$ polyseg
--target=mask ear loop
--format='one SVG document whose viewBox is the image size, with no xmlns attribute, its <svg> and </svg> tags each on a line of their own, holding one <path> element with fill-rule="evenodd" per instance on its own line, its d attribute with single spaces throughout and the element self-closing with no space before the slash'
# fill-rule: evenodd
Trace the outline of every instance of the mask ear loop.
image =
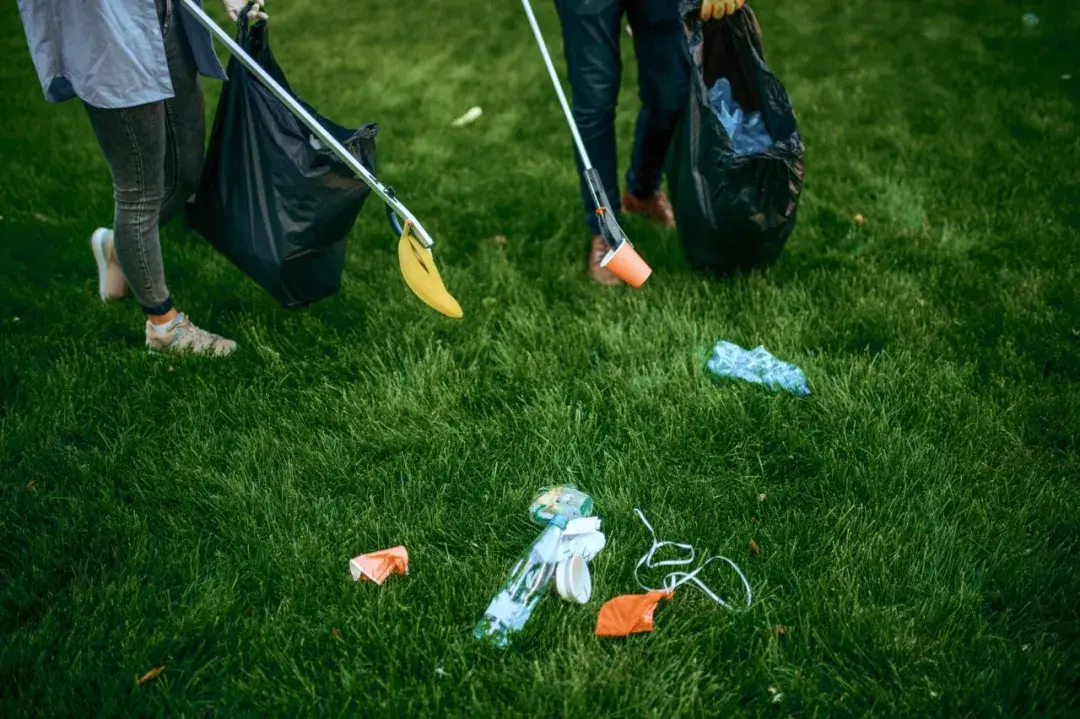
<svg viewBox="0 0 1080 719">
<path fill-rule="evenodd" d="M 680 585 L 691 582 L 704 592 L 708 597 L 718 604 L 729 609 L 734 609 L 699 579 L 696 576 L 710 563 L 717 559 L 728 563 L 742 581 L 746 592 L 746 608 L 750 608 L 752 601 L 752 589 L 747 579 L 738 566 L 731 560 L 723 556 L 714 556 L 707 559 L 696 569 L 692 572 L 673 572 L 666 577 L 664 584 L 666 589 L 673 590 Z"/>
<path fill-rule="evenodd" d="M 686 566 L 694 561 L 695 551 L 692 545 L 669 541 L 661 542 L 657 540 L 655 531 L 640 510 L 635 508 L 635 512 L 653 536 L 653 543 L 649 551 L 640 559 L 635 568 L 635 579 L 641 587 L 647 591 L 658 591 L 645 585 L 637 576 L 642 566 L 648 569 L 664 566 Z M 750 608 L 752 601 L 752 588 L 741 570 L 732 560 L 722 555 L 708 558 L 691 572 L 673 571 L 665 577 L 662 586 L 664 591 L 671 591 L 688 582 L 692 583 L 704 592 L 708 597 L 721 606 L 731 609 L 730 605 L 696 577 L 710 563 L 715 560 L 722 560 L 731 566 L 741 580 L 746 591 L 746 608 Z M 653 558 L 657 550 L 668 545 L 690 552 L 686 559 L 674 559 L 653 562 Z"/>
<path fill-rule="evenodd" d="M 653 538 L 653 543 L 649 550 L 639 561 L 635 567 L 634 576 L 640 587 L 648 591 L 662 591 L 646 586 L 638 576 L 640 570 L 643 566 L 647 569 L 666 566 L 684 566 L 692 563 L 695 558 L 695 550 L 691 545 L 674 542 L 661 542 L 657 540 L 655 531 L 640 509 L 635 508 L 635 512 L 650 532 Z M 661 548 L 669 545 L 688 552 L 690 556 L 680 559 L 673 559 L 654 561 L 654 555 Z M 670 591 L 665 585 L 663 591 Z"/>
</svg>

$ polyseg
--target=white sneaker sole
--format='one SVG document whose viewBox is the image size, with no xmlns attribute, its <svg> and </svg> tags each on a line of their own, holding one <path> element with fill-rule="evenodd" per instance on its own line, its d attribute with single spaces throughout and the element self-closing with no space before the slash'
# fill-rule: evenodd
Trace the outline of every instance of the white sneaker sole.
<svg viewBox="0 0 1080 719">
<path fill-rule="evenodd" d="M 92 250 L 98 270 L 99 286 L 99 297 L 103 303 L 107 303 L 109 300 L 106 290 L 106 278 L 108 266 L 107 260 L 105 256 L 103 244 L 108 234 L 109 230 L 105 228 L 99 228 L 93 234 L 91 240 Z"/>
</svg>

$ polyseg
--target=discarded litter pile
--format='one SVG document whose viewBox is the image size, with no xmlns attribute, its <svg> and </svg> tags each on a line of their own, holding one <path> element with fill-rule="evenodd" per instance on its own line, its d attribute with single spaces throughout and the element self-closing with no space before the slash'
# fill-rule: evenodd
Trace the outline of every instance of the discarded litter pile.
<svg viewBox="0 0 1080 719">
<path fill-rule="evenodd" d="M 509 578 L 491 602 L 474 631 L 474 637 L 488 639 L 497 646 L 507 646 L 512 633 L 521 629 L 555 580 L 557 592 L 565 599 L 583 604 L 589 601 L 592 591 L 587 562 L 593 559 L 606 544 L 606 539 L 600 529 L 600 519 L 593 516 L 593 501 L 591 497 L 571 487 L 558 487 L 542 490 L 529 509 L 533 521 L 546 527 L 524 555 L 514 566 Z"/>
<path fill-rule="evenodd" d="M 590 496 L 572 487 L 543 488 L 528 509 L 531 519 L 545 528 L 513 567 L 508 578 L 488 606 L 473 632 L 476 638 L 486 640 L 498 647 L 508 646 L 514 633 L 522 629 L 537 606 L 553 587 L 557 595 L 570 602 L 586 605 L 592 597 L 593 587 L 588 565 L 607 544 L 599 517 L 593 516 L 594 504 Z M 615 637 L 653 630 L 653 613 L 659 601 L 673 597 L 675 588 L 692 583 L 719 605 L 728 608 L 728 603 L 705 584 L 698 576 L 711 562 L 722 560 L 732 567 L 746 588 L 746 607 L 750 606 L 752 599 L 750 584 L 739 568 L 731 560 L 721 556 L 708 557 L 691 571 L 671 571 L 664 577 L 660 588 L 647 587 L 638 576 L 639 571 L 665 567 L 687 567 L 695 562 L 696 553 L 692 545 L 660 540 L 640 510 L 634 510 L 653 536 L 652 545 L 635 567 L 635 578 L 646 593 L 619 596 L 609 600 L 600 608 L 595 632 L 596 636 Z M 359 556 L 349 562 L 352 575 L 355 580 L 367 579 L 379 584 L 390 574 L 407 574 L 408 553 L 400 546 Z M 669 545 L 684 552 L 675 558 L 656 560 L 656 552 Z"/>
<path fill-rule="evenodd" d="M 572 487 L 543 488 L 529 507 L 530 518 L 545 528 L 511 570 L 509 577 L 488 606 L 473 632 L 475 638 L 487 640 L 499 648 L 508 646 L 514 633 L 522 629 L 537 606 L 552 588 L 565 600 L 579 604 L 588 604 L 594 591 L 588 565 L 607 544 L 599 517 L 593 516 L 594 502 L 590 496 Z M 671 541 L 661 541 L 641 510 L 636 508 L 635 512 L 652 536 L 652 544 L 635 566 L 634 578 L 645 593 L 621 595 L 608 600 L 599 610 L 595 632 L 599 637 L 622 637 L 637 633 L 654 631 L 654 612 L 661 599 L 672 599 L 677 588 L 692 584 L 721 607 L 732 608 L 727 601 L 711 589 L 699 576 L 708 565 L 718 560 L 727 563 L 740 579 L 746 591 L 746 609 L 752 605 L 752 591 L 749 581 L 733 561 L 723 556 L 708 556 L 690 571 L 697 557 L 693 545 Z M 370 580 L 380 585 L 391 574 L 407 574 L 408 554 L 403 545 L 354 557 L 349 564 L 353 580 Z M 640 577 L 639 573 L 663 567 L 685 567 L 665 574 L 658 588 L 648 586 Z M 666 547 L 672 547 L 681 553 L 666 559 L 658 559 L 657 554 Z"/>
</svg>

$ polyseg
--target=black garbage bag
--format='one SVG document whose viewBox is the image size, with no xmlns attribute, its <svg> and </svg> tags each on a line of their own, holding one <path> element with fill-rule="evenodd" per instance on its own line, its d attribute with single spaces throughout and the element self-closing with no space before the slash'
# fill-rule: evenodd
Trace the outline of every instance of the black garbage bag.
<svg viewBox="0 0 1080 719">
<path fill-rule="evenodd" d="M 200 185 L 187 208 L 187 223 L 287 308 L 301 307 L 331 295 L 340 288 L 348 235 L 371 190 L 310 132 L 311 131 L 234 57 L 227 67 L 228 78 L 219 101 Z M 374 173 L 376 124 L 369 124 L 353 131 L 336 125 L 296 98 L 314 117 L 366 167 Z M 243 49 L 284 88 L 295 97 L 270 49 L 266 22 L 249 26 L 245 19 L 240 23 L 237 40 Z"/>
<path fill-rule="evenodd" d="M 687 103 L 669 153 L 668 180 L 677 225 L 688 260 L 693 268 L 725 274 L 762 266 L 775 261 L 794 228 L 803 175 L 803 146 L 788 93 L 764 62 L 759 24 L 748 6 L 721 20 L 700 22 L 700 0 L 684 0 L 679 6 L 686 23 L 691 80 Z"/>
</svg>

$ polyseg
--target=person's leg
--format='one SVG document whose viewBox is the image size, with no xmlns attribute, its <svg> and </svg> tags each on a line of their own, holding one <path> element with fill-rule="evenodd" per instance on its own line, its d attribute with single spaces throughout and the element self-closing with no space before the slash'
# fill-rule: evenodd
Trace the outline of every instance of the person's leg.
<svg viewBox="0 0 1080 719">
<path fill-rule="evenodd" d="M 119 110 L 107 110 L 86 106 L 98 141 L 112 170 L 116 205 L 113 239 L 116 255 L 133 292 L 151 321 L 166 322 L 176 316 L 165 281 L 158 227 L 179 212 L 198 183 L 204 156 L 205 126 L 203 98 L 190 48 L 172 4 L 167 0 L 158 0 L 159 15 L 175 97 L 163 102 Z"/>
<path fill-rule="evenodd" d="M 132 292 L 148 316 L 165 316 L 172 310 L 172 302 L 165 280 L 158 230 L 158 223 L 164 188 L 165 120 L 164 104 L 160 102 L 124 109 L 101 109 L 86 105 L 92 127 L 111 170 L 114 188 L 115 210 L 112 239 L 117 258 Z"/>
<path fill-rule="evenodd" d="M 689 86 L 689 69 L 683 51 L 684 35 L 678 14 L 676 0 L 629 0 L 628 13 L 632 28 L 639 75 L 639 93 L 642 106 L 637 121 L 631 166 L 627 175 L 628 193 L 640 200 L 649 200 L 656 196 L 661 184 L 666 154 L 684 106 Z"/>
<path fill-rule="evenodd" d="M 202 162 L 202 96 L 192 72 L 193 66 L 184 36 L 174 31 L 180 27 L 169 0 L 156 0 L 176 95 L 172 100 L 123 109 L 101 109 L 86 105 L 92 126 L 112 174 L 115 200 L 114 227 L 108 242 L 110 252 L 114 251 L 130 288 L 147 315 L 146 342 L 153 349 L 219 355 L 231 353 L 236 344 L 196 327 L 174 308 L 165 280 L 158 227 L 166 213 L 179 211 L 197 181 Z M 96 256 L 102 244 L 100 233 L 95 233 L 94 246 Z"/>
<path fill-rule="evenodd" d="M 620 38 L 620 25 L 623 9 L 621 0 L 555 0 L 560 17 L 569 82 L 571 87 L 573 116 L 592 163 L 596 167 L 614 211 L 619 212 L 616 142 L 614 121 L 621 77 Z M 586 218 L 593 235 L 599 234 L 594 207 L 586 184 L 582 178 L 581 192 Z M 583 166 L 575 148 L 574 152 L 580 174 Z"/>
</svg>

